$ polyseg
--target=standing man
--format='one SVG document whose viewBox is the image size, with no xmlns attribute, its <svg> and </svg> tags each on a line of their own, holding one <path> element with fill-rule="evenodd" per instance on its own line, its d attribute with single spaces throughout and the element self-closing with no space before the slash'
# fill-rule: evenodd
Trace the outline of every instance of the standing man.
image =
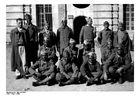
<svg viewBox="0 0 140 99">
<path fill-rule="evenodd" d="M 11 70 L 15 72 L 16 74 L 16 79 L 25 78 L 26 78 L 25 75 L 24 68 L 26 60 L 25 54 L 27 43 L 26 36 L 25 38 L 26 32 L 26 31 L 23 27 L 22 19 L 21 18 L 17 18 L 19 19 L 16 19 L 17 27 L 11 31 L 10 37 L 12 45 L 11 58 Z"/>
<path fill-rule="evenodd" d="M 27 55 L 28 61 L 27 71 L 28 73 L 28 69 L 31 65 L 31 62 L 35 63 L 37 59 L 38 45 L 38 30 L 36 26 L 32 24 L 31 20 L 32 20 L 31 16 L 28 14 L 27 13 L 25 17 L 26 23 L 27 24 L 23 27 L 27 30 L 27 32 L 26 36 L 28 41 L 28 57 Z"/>
<path fill-rule="evenodd" d="M 113 45 L 116 49 L 116 47 L 118 44 L 122 44 L 124 46 L 124 50 L 126 54 L 131 51 L 132 51 L 132 43 L 128 33 L 124 28 L 123 23 L 120 22 L 118 25 L 118 31 L 114 33 L 114 38 Z"/>
<path fill-rule="evenodd" d="M 96 31 L 92 25 L 92 21 L 91 17 L 88 17 L 87 19 L 86 17 L 87 25 L 83 26 L 80 32 L 80 34 L 79 41 L 81 45 L 84 41 L 85 40 L 87 39 L 90 43 L 91 41 L 91 48 L 94 48 L 94 39 L 96 36 Z"/>
<path fill-rule="evenodd" d="M 101 61 L 103 56 L 103 55 L 107 46 L 107 42 L 109 38 L 112 42 L 113 40 L 113 31 L 109 29 L 109 23 L 110 22 L 106 21 L 104 23 L 104 29 L 103 30 L 99 32 L 98 37 L 98 41 L 101 46 Z"/>
<path fill-rule="evenodd" d="M 54 32 L 50 30 L 50 22 L 48 21 L 46 21 L 44 27 L 44 29 L 40 32 L 39 37 L 39 45 L 42 46 L 43 45 L 52 47 L 52 46 L 56 45 L 56 38 L 57 40 L 55 33 Z"/>
<path fill-rule="evenodd" d="M 73 33 L 71 28 L 67 26 L 67 21 L 68 20 L 64 19 L 62 21 L 62 27 L 60 27 L 57 31 L 57 38 L 58 44 L 57 45 L 57 49 L 60 55 L 61 56 L 62 56 L 62 52 L 64 49 L 65 48 L 68 46 L 70 38 L 73 38 Z"/>
</svg>

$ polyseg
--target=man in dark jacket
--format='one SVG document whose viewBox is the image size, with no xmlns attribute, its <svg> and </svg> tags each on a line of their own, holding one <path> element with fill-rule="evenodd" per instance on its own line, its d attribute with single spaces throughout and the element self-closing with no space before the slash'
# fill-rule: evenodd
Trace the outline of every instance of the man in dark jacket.
<svg viewBox="0 0 140 99">
<path fill-rule="evenodd" d="M 88 55 L 88 60 L 87 60 L 81 65 L 80 70 L 81 73 L 83 77 L 85 77 L 87 81 L 86 85 L 88 86 L 96 83 L 99 83 L 100 77 L 102 74 L 102 70 L 99 62 L 97 61 L 96 60 L 96 56 L 95 52 L 89 52 Z"/>
<path fill-rule="evenodd" d="M 101 60 L 102 58 L 102 57 L 104 53 L 107 46 L 107 42 L 109 38 L 113 43 L 113 31 L 109 29 L 109 25 L 108 21 L 105 21 L 104 24 L 104 29 L 103 30 L 99 32 L 98 37 L 98 41 L 101 46 Z"/>
<path fill-rule="evenodd" d="M 46 21 L 44 27 L 44 28 L 41 32 L 40 30 L 39 37 L 39 44 L 40 46 L 45 45 L 55 46 L 57 41 L 57 40 L 56 36 L 54 32 L 50 30 L 50 25 L 49 21 Z M 48 44 L 47 45 L 47 43 L 48 43 Z"/>
<path fill-rule="evenodd" d="M 86 18 L 87 23 L 88 24 L 82 27 L 80 33 L 79 42 L 81 45 L 84 41 L 84 40 L 88 39 L 87 40 L 91 42 L 91 47 L 94 48 L 94 40 L 96 36 L 96 30 L 92 25 L 92 21 L 91 17 L 87 17 L 89 18 Z"/>
<path fill-rule="evenodd" d="M 24 62 L 28 62 L 26 60 L 26 55 L 27 55 L 26 51 L 27 47 L 27 42 L 26 35 L 27 31 L 22 27 L 23 23 L 22 25 L 22 20 L 23 19 L 19 18 L 15 21 L 17 22 L 17 27 L 11 31 L 10 37 L 12 45 L 11 58 L 11 70 L 15 72 L 19 72 L 19 76 L 18 73 L 16 79 L 22 78 L 22 77 L 26 78 L 25 75 L 24 68 L 26 67 L 24 67 L 26 63 Z"/>
<path fill-rule="evenodd" d="M 28 14 L 27 13 L 25 17 L 26 23 L 24 27 L 27 31 L 26 36 L 28 44 L 28 53 L 27 51 L 28 55 L 27 53 L 28 57 L 27 55 L 28 60 L 27 58 L 28 62 L 27 67 L 27 71 L 28 73 L 28 69 L 31 65 L 31 61 L 33 63 L 35 63 L 37 59 L 38 43 L 38 30 L 36 26 L 32 24 L 31 20 L 32 20 L 31 16 Z"/>
<path fill-rule="evenodd" d="M 62 21 L 62 27 L 60 27 L 57 31 L 57 38 L 58 44 L 57 45 L 57 49 L 61 57 L 62 54 L 62 51 L 68 46 L 70 38 L 73 38 L 73 33 L 71 28 L 67 26 L 67 21 L 68 20 L 64 19 Z"/>
</svg>

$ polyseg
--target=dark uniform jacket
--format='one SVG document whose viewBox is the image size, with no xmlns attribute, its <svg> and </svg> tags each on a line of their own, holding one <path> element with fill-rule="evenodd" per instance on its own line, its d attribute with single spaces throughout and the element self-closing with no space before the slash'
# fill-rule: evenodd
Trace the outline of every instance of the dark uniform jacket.
<svg viewBox="0 0 140 99">
<path fill-rule="evenodd" d="M 133 46 L 132 48 L 132 43 L 130 38 L 127 32 L 125 31 L 121 31 L 124 32 L 124 35 L 122 39 L 122 43 L 124 47 L 125 53 L 127 53 L 132 50 Z M 114 33 L 114 38 L 113 43 L 114 49 L 118 44 L 118 31 Z"/>
<path fill-rule="evenodd" d="M 71 28 L 67 26 L 64 28 L 65 27 L 60 27 L 57 31 L 57 39 L 58 43 L 57 41 L 57 47 L 60 54 L 61 56 L 62 53 L 62 49 L 63 51 L 65 47 L 66 48 L 68 46 L 70 38 L 73 38 L 73 33 Z"/>
<path fill-rule="evenodd" d="M 32 67 L 34 70 L 38 68 L 38 72 L 42 74 L 42 75 L 46 75 L 47 76 L 51 75 L 51 74 L 56 72 L 56 66 L 55 65 L 51 65 L 49 62 L 45 61 L 44 61 L 40 59 L 41 60 L 36 61 L 36 62 Z"/>
<path fill-rule="evenodd" d="M 24 27 L 27 31 L 26 35 L 28 44 L 28 56 L 29 54 L 28 59 L 31 61 L 36 61 L 37 57 L 38 43 L 38 30 L 36 26 L 32 24 L 30 25 L 25 25 Z"/>
<path fill-rule="evenodd" d="M 51 46 L 55 45 L 56 45 L 56 43 L 57 39 L 55 33 L 49 30 L 48 31 L 42 30 L 39 35 L 39 42 L 40 46 L 44 44 L 48 43 L 50 44 L 46 44 Z M 47 41 L 46 43 L 44 39 L 47 39 Z"/>
<path fill-rule="evenodd" d="M 16 28 L 12 30 L 10 36 L 12 46 L 11 57 L 11 70 L 14 71 L 18 68 L 16 67 L 21 67 L 22 65 L 22 63 L 19 55 L 18 46 L 22 46 L 20 45 L 25 46 L 25 53 L 27 50 L 26 51 L 27 47 L 27 43 L 26 34 L 27 31 L 23 28 L 20 34 L 17 28 Z M 26 54 L 27 56 L 27 53 Z"/>
<path fill-rule="evenodd" d="M 94 38 L 96 37 L 96 33 L 92 32 L 94 31 L 94 27 L 92 26 L 88 26 L 86 25 L 82 27 L 80 33 L 79 42 L 83 43 L 84 40 L 87 39 L 90 41 L 94 42 Z"/>
<path fill-rule="evenodd" d="M 105 65 L 110 66 L 118 67 L 118 68 L 123 65 L 129 65 L 131 62 L 131 57 L 130 53 L 127 54 L 122 57 L 121 57 L 116 53 L 112 53 L 108 59 L 104 62 Z"/>
<path fill-rule="evenodd" d="M 72 77 L 77 77 L 78 75 L 78 68 L 75 63 L 69 63 L 71 62 L 68 63 L 62 58 L 59 65 L 60 73 L 61 73 L 67 77 L 67 75 L 71 76 Z"/>
<path fill-rule="evenodd" d="M 76 62 L 77 59 L 78 49 L 77 47 L 74 47 L 74 49 L 71 49 L 69 46 L 65 48 L 64 51 L 68 52 L 70 56 L 70 61 L 72 62 Z"/>
<path fill-rule="evenodd" d="M 91 72 L 102 72 L 102 70 L 99 62 L 97 61 L 93 64 L 90 63 L 86 60 L 81 66 L 80 70 L 82 75 L 84 76 L 88 74 L 88 75 L 92 75 Z"/>
</svg>

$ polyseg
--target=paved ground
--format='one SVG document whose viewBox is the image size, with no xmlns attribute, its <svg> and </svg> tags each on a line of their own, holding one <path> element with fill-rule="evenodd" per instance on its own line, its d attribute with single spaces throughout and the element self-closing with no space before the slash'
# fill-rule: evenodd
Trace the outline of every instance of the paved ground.
<svg viewBox="0 0 140 99">
<path fill-rule="evenodd" d="M 126 82 L 122 84 L 117 84 L 119 83 L 113 84 L 113 85 L 109 83 L 102 85 L 97 85 L 87 86 L 84 84 L 74 85 L 70 85 L 62 87 L 57 86 L 59 85 L 50 86 L 46 86 L 48 85 L 44 86 L 34 87 L 33 88 L 32 83 L 34 80 L 33 78 L 30 78 L 26 80 L 25 79 L 15 80 L 15 76 L 13 72 L 11 72 L 10 61 L 11 47 L 8 45 L 6 45 L 6 90 L 9 91 L 134 91 L 134 80 L 133 82 L 134 77 L 131 75 L 126 75 L 130 77 L 126 77 L 127 79 L 127 81 Z M 97 48 L 95 49 L 98 57 L 97 60 L 100 60 L 100 52 L 99 48 L 95 47 Z"/>
</svg>

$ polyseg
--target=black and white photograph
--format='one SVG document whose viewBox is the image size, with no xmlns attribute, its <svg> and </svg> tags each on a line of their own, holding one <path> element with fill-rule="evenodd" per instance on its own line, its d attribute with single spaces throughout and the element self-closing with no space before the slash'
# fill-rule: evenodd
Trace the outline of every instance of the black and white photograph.
<svg viewBox="0 0 140 99">
<path fill-rule="evenodd" d="M 108 4 L 99 3 L 95 4 L 93 2 L 90 4 L 62 4 L 21 4 L 7 4 L 6 7 L 6 91 L 9 92 L 17 91 L 28 92 L 42 91 L 46 92 L 51 91 L 94 91 L 128 91 L 133 92 L 134 90 L 134 35 L 134 8 L 135 4 L 124 4 L 120 3 Z"/>
</svg>

